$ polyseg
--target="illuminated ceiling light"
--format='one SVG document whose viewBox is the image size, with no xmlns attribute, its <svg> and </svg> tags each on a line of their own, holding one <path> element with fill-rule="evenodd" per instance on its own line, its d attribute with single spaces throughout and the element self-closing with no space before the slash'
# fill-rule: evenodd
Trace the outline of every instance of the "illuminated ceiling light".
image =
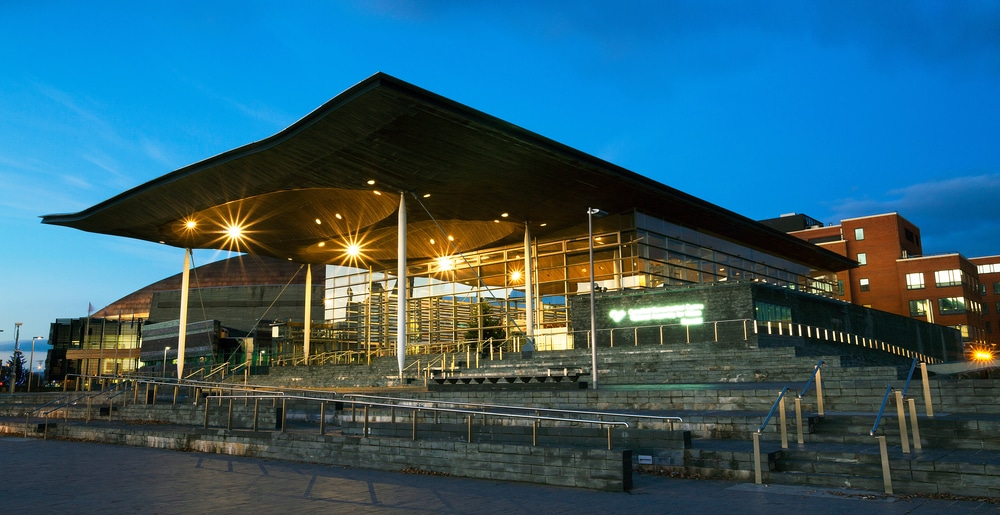
<svg viewBox="0 0 1000 515">
<path fill-rule="evenodd" d="M 336 213 L 335 216 L 336 219 L 340 220 L 342 219 L 342 215 L 340 213 Z"/>
<path fill-rule="evenodd" d="M 317 218 L 316 217 L 315 222 L 318 225 L 322 224 L 322 223 L 321 219 Z"/>
<path fill-rule="evenodd" d="M 423 193 L 423 198 L 428 198 L 432 195 L 429 193 L 425 193 L 424 195 Z"/>
<path fill-rule="evenodd" d="M 191 230 L 189 229 L 193 229 L 197 226 L 197 222 L 194 220 L 187 220 L 185 223 L 185 228 Z"/>
<path fill-rule="evenodd" d="M 286 258 L 288 261 L 292 261 L 292 259 L 293 258 L 290 257 Z"/>
<path fill-rule="evenodd" d="M 454 260 L 450 257 L 440 257 L 436 259 L 439 271 L 448 271 L 454 269 Z"/>
<path fill-rule="evenodd" d="M 436 243 L 435 239 L 433 238 L 432 238 L 429 240 L 432 245 Z"/>
<path fill-rule="evenodd" d="M 447 236 L 448 240 L 453 242 L 454 241 L 454 237 L 451 235 Z"/>
<path fill-rule="evenodd" d="M 318 245 L 320 247 L 325 247 L 326 243 L 324 242 L 319 242 Z"/>
<path fill-rule="evenodd" d="M 165 241 L 161 240 L 157 243 L 164 244 L 165 244 Z"/>
<path fill-rule="evenodd" d="M 368 186 L 369 185 L 373 185 L 375 184 L 375 180 L 373 179 L 371 179 L 367 181 Z"/>
<path fill-rule="evenodd" d="M 515 270 L 511 272 L 511 278 L 512 282 L 516 282 L 521 280 L 521 273 L 519 270 Z"/>
<path fill-rule="evenodd" d="M 500 220 L 499 219 L 495 219 L 494 222 L 495 223 L 500 223 Z"/>
<path fill-rule="evenodd" d="M 505 212 L 503 214 L 502 212 L 500 216 L 503 218 L 505 218 L 509 217 L 509 213 Z"/>
<path fill-rule="evenodd" d="M 376 195 L 380 196 L 382 194 L 381 192 L 377 190 L 373 190 L 373 193 Z"/>
<path fill-rule="evenodd" d="M 231 240 L 240 240 L 242 237 L 242 228 L 238 225 L 230 225 L 225 230 L 227 237 Z"/>
<path fill-rule="evenodd" d="M 345 248 L 345 252 L 349 257 L 354 258 L 361 254 L 361 249 L 359 245 L 355 243 L 351 243 Z"/>
<path fill-rule="evenodd" d="M 543 223 L 539 224 L 541 226 L 539 227 L 543 227 L 547 226 L 547 223 Z"/>
</svg>

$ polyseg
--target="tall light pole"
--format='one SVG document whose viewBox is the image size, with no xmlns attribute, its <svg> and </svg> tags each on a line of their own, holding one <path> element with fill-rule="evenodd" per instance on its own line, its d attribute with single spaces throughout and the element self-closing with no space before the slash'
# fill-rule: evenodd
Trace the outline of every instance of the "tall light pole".
<svg viewBox="0 0 1000 515">
<path fill-rule="evenodd" d="M 21 327 L 23 322 L 15 322 L 15 338 L 14 353 L 12 358 L 10 376 L 10 385 L 9 390 L 10 394 L 13 394 L 19 371 L 15 369 L 15 365 L 19 364 L 17 357 L 19 353 L 18 343 L 20 326 Z"/>
<path fill-rule="evenodd" d="M 34 349 L 35 341 L 39 339 L 43 339 L 43 336 L 36 336 L 32 337 L 32 341 L 30 358 L 28 364 L 29 371 L 29 375 L 27 391 L 30 392 L 31 390 L 31 381 L 34 375 L 34 370 L 32 367 L 33 361 Z"/>
<path fill-rule="evenodd" d="M 163 363 L 162 372 L 162 376 L 165 380 L 166 376 L 167 356 L 167 352 L 170 348 L 170 346 L 166 346 L 164 349 Z"/>
<path fill-rule="evenodd" d="M 590 305 L 591 365 L 592 365 L 591 376 L 592 389 L 598 389 L 598 375 L 596 345 L 595 293 L 594 257 L 593 234 L 593 219 L 595 216 L 599 217 L 606 216 L 608 213 L 596 208 L 588 208 L 587 212 L 588 216 L 588 237 L 589 259 L 589 277 Z"/>
</svg>

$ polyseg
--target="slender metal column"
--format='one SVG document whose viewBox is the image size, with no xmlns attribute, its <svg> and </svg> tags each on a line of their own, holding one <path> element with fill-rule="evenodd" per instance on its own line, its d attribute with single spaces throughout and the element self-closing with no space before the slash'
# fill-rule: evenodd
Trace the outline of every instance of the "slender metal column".
<svg viewBox="0 0 1000 515">
<path fill-rule="evenodd" d="M 407 222 L 405 196 L 404 192 L 400 192 L 400 202 L 398 216 L 397 284 L 397 359 L 400 380 L 402 383 L 403 372 L 405 364 L 407 317 L 406 302 L 407 298 L 406 243 L 406 228 Z"/>
<path fill-rule="evenodd" d="M 304 323 L 303 330 L 303 338 L 304 364 L 308 366 L 310 359 L 310 335 L 312 300 L 312 280 L 311 265 L 307 263 L 306 268 L 305 301 Z"/>
<path fill-rule="evenodd" d="M 185 248 L 182 277 L 180 310 L 179 317 L 178 338 L 177 361 L 177 379 L 183 378 L 184 361 L 186 344 L 186 329 L 188 314 L 189 290 L 190 284 L 191 248 Z"/>
<path fill-rule="evenodd" d="M 526 318 L 526 326 L 525 331 L 527 342 L 525 342 L 531 347 L 527 350 L 534 350 L 534 306 L 533 275 L 531 252 L 531 237 L 530 228 L 527 222 L 525 222 L 524 241 L 524 282 L 526 305 L 525 304 Z"/>
</svg>

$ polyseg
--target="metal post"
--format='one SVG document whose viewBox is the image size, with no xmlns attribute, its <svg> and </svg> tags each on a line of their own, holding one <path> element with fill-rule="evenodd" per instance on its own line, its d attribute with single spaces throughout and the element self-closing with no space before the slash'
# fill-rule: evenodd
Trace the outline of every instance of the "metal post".
<svg viewBox="0 0 1000 515">
<path fill-rule="evenodd" d="M 803 427 L 802 421 L 801 398 L 796 397 L 795 402 L 796 419 L 797 427 L 797 441 L 799 445 L 804 444 Z"/>
<path fill-rule="evenodd" d="M 920 364 L 925 404 L 926 415 L 930 418 L 934 416 L 930 389 L 927 370 L 926 363 L 922 362 Z"/>
<path fill-rule="evenodd" d="M 532 424 L 532 446 L 537 446 L 538 436 L 539 420 L 535 419 Z"/>
<path fill-rule="evenodd" d="M 907 399 L 909 408 L 912 429 L 913 437 L 913 447 L 917 450 L 921 450 L 922 448 L 921 440 L 919 432 L 917 415 L 915 407 L 915 400 L 911 398 Z"/>
<path fill-rule="evenodd" d="M 893 492 L 891 480 L 891 476 L 886 444 L 884 435 L 876 437 L 879 442 L 882 470 L 883 474 L 884 490 L 886 494 L 892 494 Z"/>
<path fill-rule="evenodd" d="M 595 284 L 594 263 L 593 234 L 593 215 L 600 213 L 600 209 L 588 208 L 587 212 L 588 216 L 588 238 L 589 260 L 589 291 L 590 313 L 591 351 L 591 389 L 598 389 L 598 381 L 596 329 L 595 306 Z"/>
<path fill-rule="evenodd" d="M 762 477 L 760 459 L 760 448 L 759 439 L 760 435 L 755 430 L 752 434 L 753 440 L 753 458 L 754 466 L 755 484 L 762 484 Z"/>
<path fill-rule="evenodd" d="M 204 426 L 203 426 L 206 430 L 209 426 L 209 404 L 210 404 L 206 398 L 206 402 L 204 403 L 205 407 L 204 416 Z"/>
<path fill-rule="evenodd" d="M 783 395 L 779 402 L 779 416 L 781 432 L 781 444 L 783 449 L 787 449 L 788 447 L 787 429 L 786 424 L 786 419 L 785 400 Z"/>
<path fill-rule="evenodd" d="M 900 434 L 902 450 L 903 454 L 909 454 L 910 452 L 908 432 L 906 425 L 906 420 L 904 412 L 904 405 L 901 391 L 895 391 L 895 396 Z"/>
<path fill-rule="evenodd" d="M 259 402 L 259 398 L 255 398 L 253 414 L 252 428 L 253 432 L 258 430 Z"/>
<path fill-rule="evenodd" d="M 325 418 L 326 420 L 325 410 L 326 402 L 321 400 L 320 407 L 320 434 L 325 436 Z"/>
<path fill-rule="evenodd" d="M 824 415 L 824 403 L 822 387 L 821 368 L 820 366 L 817 366 L 816 373 L 816 388 L 818 416 L 823 417 Z"/>
<path fill-rule="evenodd" d="M 179 388 L 176 384 L 173 388 L 173 398 L 172 402 L 174 406 L 175 404 L 176 406 L 177 402 Z"/>
<path fill-rule="evenodd" d="M 233 409 L 234 405 L 234 401 L 231 397 L 229 400 L 228 413 L 227 426 L 227 430 L 232 430 Z"/>
<path fill-rule="evenodd" d="M 364 417 L 363 424 L 363 437 L 367 437 L 369 432 L 369 406 L 365 404 L 363 412 Z"/>
<path fill-rule="evenodd" d="M 472 443 L 472 416 L 468 414 L 467 419 L 467 441 L 468 443 Z"/>
<path fill-rule="evenodd" d="M 281 423 L 280 430 L 283 434 L 286 430 L 287 410 L 287 399 L 282 399 Z"/>
<path fill-rule="evenodd" d="M 411 420 L 411 440 L 416 440 L 417 431 L 417 427 L 419 410 L 413 410 Z"/>
</svg>

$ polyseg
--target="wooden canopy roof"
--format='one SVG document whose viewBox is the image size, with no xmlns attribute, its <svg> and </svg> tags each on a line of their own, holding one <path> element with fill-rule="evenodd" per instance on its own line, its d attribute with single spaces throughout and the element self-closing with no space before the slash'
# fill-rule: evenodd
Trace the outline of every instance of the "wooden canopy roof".
<svg viewBox="0 0 1000 515">
<path fill-rule="evenodd" d="M 396 254 L 396 219 L 400 194 L 407 195 L 408 258 L 444 255 L 521 241 L 525 222 L 531 225 L 532 234 L 542 239 L 586 227 L 587 209 L 593 207 L 615 214 L 637 209 L 665 220 L 824 270 L 839 271 L 855 265 L 852 261 L 665 185 L 379 72 L 355 85 L 284 130 L 272 136 L 173 171 L 80 212 L 43 216 L 42 223 L 190 248 L 231 249 L 305 263 L 343 263 L 346 245 L 358 241 L 367 260 L 392 262 Z M 228 230 L 231 225 L 242 228 L 238 239 Z"/>
</svg>

